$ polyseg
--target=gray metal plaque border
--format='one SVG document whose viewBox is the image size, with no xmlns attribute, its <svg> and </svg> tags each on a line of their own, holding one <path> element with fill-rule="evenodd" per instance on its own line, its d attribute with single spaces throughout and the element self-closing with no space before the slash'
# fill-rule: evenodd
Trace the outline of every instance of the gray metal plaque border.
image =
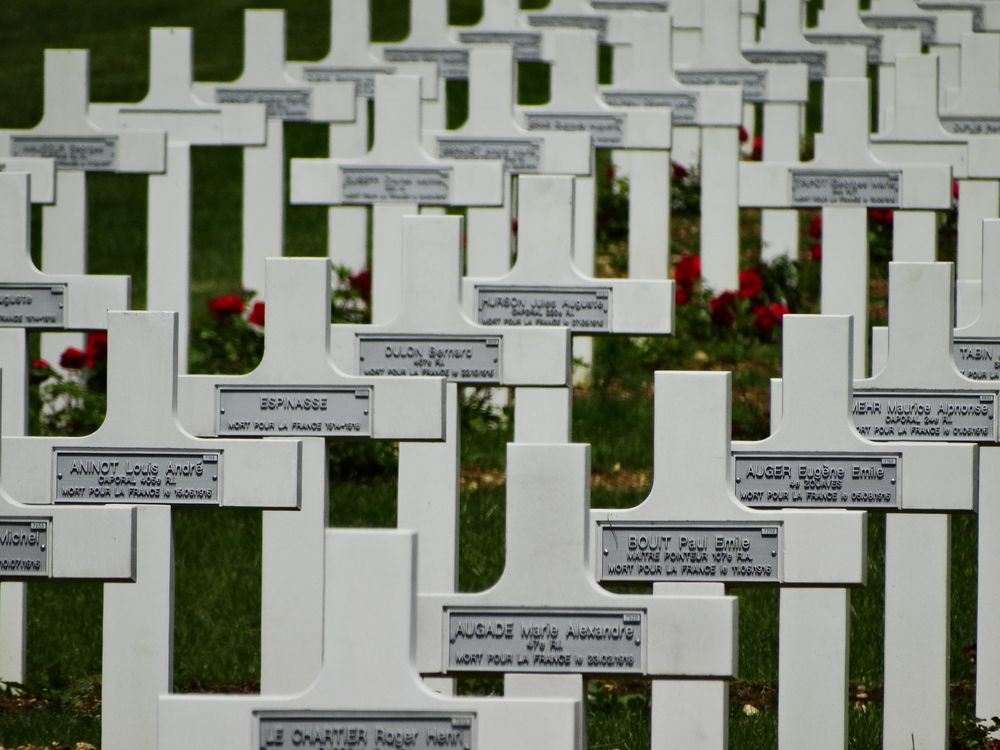
<svg viewBox="0 0 1000 750">
<path fill-rule="evenodd" d="M 856 430 L 867 439 L 878 442 L 903 440 L 924 442 L 931 441 L 970 443 L 998 443 L 997 411 L 998 401 L 996 393 L 968 390 L 970 391 L 943 390 L 939 391 L 896 389 L 864 389 L 854 391 L 851 406 L 851 416 Z M 911 431 L 914 423 L 907 422 L 907 435 L 891 434 L 876 433 L 873 428 L 877 426 L 873 420 L 859 422 L 858 418 L 870 416 L 867 409 L 861 413 L 857 412 L 857 399 L 882 399 L 882 403 L 893 397 L 904 399 L 922 398 L 929 399 L 967 401 L 978 399 L 978 404 L 990 404 L 985 421 L 989 422 L 991 434 L 987 437 L 975 435 L 954 434 L 955 426 L 946 429 L 942 424 L 942 432 L 948 431 L 948 435 L 913 435 Z M 961 417 L 965 415 L 948 415 Z"/>
<path fill-rule="evenodd" d="M 284 737 L 267 736 L 263 729 L 268 720 L 301 723 L 350 721 L 359 724 L 381 722 L 412 727 L 418 724 L 450 724 L 453 729 L 468 730 L 468 743 L 459 744 L 449 742 L 439 745 L 432 745 L 425 737 L 423 744 L 415 740 L 411 744 L 402 740 L 398 742 L 377 741 L 369 742 L 367 737 L 362 745 L 359 735 L 335 747 L 350 747 L 356 750 L 373 750 L 377 748 L 423 748 L 439 746 L 455 747 L 459 750 L 474 750 L 478 745 L 478 714 L 474 711 L 398 711 L 378 709 L 336 710 L 262 709 L 253 711 L 253 747 L 262 750 L 281 750 L 291 747 L 325 748 L 331 746 L 325 742 L 313 743 L 286 744 Z"/>
<path fill-rule="evenodd" d="M 581 334 L 610 333 L 612 328 L 613 291 L 611 287 L 565 287 L 543 286 L 500 286 L 485 284 L 476 287 L 476 320 L 482 325 L 541 327 L 568 327 L 572 332 Z M 548 308 L 532 315 L 516 316 L 492 322 L 483 320 L 483 294 L 490 295 L 494 294 L 512 298 L 528 295 L 554 296 L 553 302 L 558 303 L 560 298 L 589 297 L 599 301 L 603 300 L 604 309 L 592 314 L 587 310 L 583 311 L 582 322 L 596 321 L 599 325 L 590 326 L 582 324 L 574 310 L 552 317 L 551 322 L 538 322 L 538 314 L 545 316 Z"/>
<path fill-rule="evenodd" d="M 503 355 L 502 336 L 488 334 L 480 336 L 458 335 L 429 336 L 413 334 L 356 334 L 357 346 L 358 371 L 365 376 L 386 375 L 403 377 L 426 376 L 446 377 L 449 381 L 464 384 L 500 384 L 502 377 L 502 359 Z M 409 364 L 398 372 L 381 372 L 386 368 L 366 369 L 364 364 L 366 355 L 365 344 L 380 342 L 413 346 L 420 342 L 431 347 L 436 346 L 446 347 L 454 344 L 469 343 L 489 349 L 496 349 L 496 353 L 491 364 L 496 373 L 496 377 L 481 373 L 482 367 L 471 368 L 477 372 L 463 374 L 460 368 L 457 373 L 452 372 L 450 365 L 442 365 L 448 368 L 448 375 L 440 372 L 441 365 L 436 366 L 437 370 L 412 371 Z M 475 365 L 475 349 L 469 361 Z M 420 361 L 424 359 L 423 352 L 418 352 Z M 376 360 L 381 365 L 386 358 Z M 413 360 L 410 354 L 405 359 Z M 428 357 L 433 355 L 427 352 Z"/>
<path fill-rule="evenodd" d="M 54 525 L 51 517 L 7 516 L 0 515 L 0 580 L 10 580 L 51 578 L 52 572 L 51 562 L 54 533 Z M 26 533 L 40 532 L 44 536 L 35 547 L 40 545 L 40 554 L 27 554 L 19 556 L 7 556 L 4 550 L 8 536 L 11 532 L 13 526 L 28 526 Z M 26 560 L 30 560 L 39 565 L 37 570 L 20 568 L 16 570 L 12 568 Z"/>
<path fill-rule="evenodd" d="M 52 284 L 23 284 L 2 282 L 0 286 L 0 328 L 16 328 L 64 330 L 66 328 L 65 313 L 66 301 L 68 297 L 68 285 L 60 283 Z M 22 313 L 12 316 L 7 314 L 8 298 L 13 297 L 12 304 L 16 304 L 16 298 L 26 295 L 31 295 L 37 292 L 49 292 L 46 299 L 42 305 L 33 296 Z M 55 316 L 55 321 L 26 321 L 22 319 L 27 315 Z M 38 307 L 39 312 L 32 312 Z"/>
<path fill-rule="evenodd" d="M 273 437 L 277 436 L 294 437 L 352 437 L 367 438 L 371 436 L 371 405 L 373 393 L 371 387 L 308 385 L 217 385 L 215 392 L 216 416 L 216 434 L 221 437 Z M 343 427 L 339 429 L 324 416 L 321 420 L 326 426 L 321 429 L 283 430 L 275 425 L 272 429 L 236 430 L 222 428 L 226 417 L 226 396 L 230 394 L 250 394 L 258 396 L 297 394 L 319 397 L 341 396 L 363 399 L 365 403 L 357 429 Z M 303 416 L 308 415 L 315 421 L 316 416 L 320 414 L 328 415 L 333 407 L 329 407 L 325 410 L 314 409 L 303 412 Z M 241 421 L 253 421 L 253 416 L 248 420 L 244 419 L 245 415 L 241 414 Z"/>
<path fill-rule="evenodd" d="M 903 171 L 897 169 L 875 170 L 800 169 L 791 169 L 789 173 L 789 205 L 793 207 L 853 206 L 898 208 L 902 200 L 903 188 Z M 856 182 L 864 180 L 887 179 L 894 182 L 895 197 L 890 201 L 876 201 L 866 200 L 871 190 L 868 186 L 858 187 L 856 191 L 864 190 L 867 194 L 859 199 L 850 199 L 849 195 L 841 199 L 827 200 L 796 198 L 796 180 L 804 178 L 822 179 L 829 183 L 839 178 Z M 824 186 L 822 191 L 833 190 L 832 186 L 828 188 Z"/>
</svg>

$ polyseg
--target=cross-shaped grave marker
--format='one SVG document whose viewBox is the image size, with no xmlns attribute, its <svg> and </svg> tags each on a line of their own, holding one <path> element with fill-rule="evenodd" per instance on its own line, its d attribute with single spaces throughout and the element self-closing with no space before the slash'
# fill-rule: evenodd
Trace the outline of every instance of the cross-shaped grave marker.
<svg viewBox="0 0 1000 750">
<path fill-rule="evenodd" d="M 514 120 L 515 74 L 514 59 L 510 50 L 487 48 L 470 50 L 468 119 L 460 128 L 446 131 L 424 131 L 426 150 L 440 158 L 503 161 L 506 170 L 503 203 L 496 207 L 470 207 L 467 211 L 468 256 L 466 270 L 469 275 L 499 275 L 510 269 L 512 236 L 511 221 L 514 214 L 513 180 L 516 175 L 535 173 L 587 176 L 593 172 L 591 138 L 587 133 L 529 132 Z"/>
<path fill-rule="evenodd" d="M 302 450 L 299 441 L 204 440 L 193 437 L 178 426 L 176 412 L 177 353 L 177 317 L 175 313 L 111 312 L 108 317 L 107 416 L 95 433 L 81 438 L 4 436 L 2 446 L 6 458 L 0 467 L 0 482 L 26 505 L 153 505 L 161 509 L 139 531 L 136 582 L 129 586 L 105 585 L 102 696 L 102 746 L 110 750 L 143 747 L 156 732 L 156 696 L 172 688 L 172 538 L 170 505 L 232 506 L 297 509 Z"/>
<path fill-rule="evenodd" d="M 533 30 L 528 25 L 524 15 L 521 11 L 519 0 L 495 0 L 483 4 L 481 19 L 474 25 L 454 28 L 458 39 L 467 45 L 505 45 L 509 46 L 516 61 L 540 61 L 542 57 L 542 32 Z"/>
<path fill-rule="evenodd" d="M 22 172 L 30 175 L 30 197 L 32 203 L 47 204 L 53 203 L 55 199 L 55 176 L 56 164 L 54 159 L 45 157 L 6 157 L 0 156 L 0 173 L 7 172 Z"/>
<path fill-rule="evenodd" d="M 197 436 L 248 436 L 339 437 L 419 440 L 444 438 L 444 383 L 438 378 L 395 378 L 347 376 L 329 359 L 331 285 L 330 262 L 325 259 L 304 258 L 286 259 L 270 258 L 267 262 L 267 319 L 264 354 L 258 367 L 244 376 L 190 375 L 179 380 L 178 411 L 182 424 Z M 263 693 L 293 693 L 308 686 L 322 662 L 323 534 L 327 521 L 326 456 L 322 441 L 317 452 L 303 450 L 302 509 L 296 513 L 264 511 L 262 535 L 264 548 L 261 639 L 261 683 Z"/>
<path fill-rule="evenodd" d="M 546 30 L 561 29 L 587 30 L 596 32 L 599 43 L 604 43 L 609 14 L 606 10 L 600 10 L 585 0 L 551 0 L 543 9 L 525 11 L 521 14 L 526 20 L 529 27 Z"/>
<path fill-rule="evenodd" d="M 350 83 L 333 81 L 314 83 L 292 77 L 285 65 L 285 14 L 283 10 L 245 10 L 244 66 L 241 76 L 232 82 L 196 83 L 193 91 L 204 99 L 220 103 L 255 103 L 267 105 L 266 144 L 243 147 L 243 266 L 242 281 L 244 288 L 259 291 L 265 284 L 265 258 L 282 254 L 284 241 L 285 163 L 283 130 L 285 121 L 324 122 L 355 120 L 355 89 Z"/>
<path fill-rule="evenodd" d="M 816 26 L 805 30 L 805 36 L 809 41 L 826 46 L 833 45 L 855 45 L 864 47 L 867 51 L 867 60 L 869 65 L 878 65 L 882 60 L 881 33 L 865 24 L 861 19 L 858 0 L 841 0 L 824 6 L 818 13 Z"/>
<path fill-rule="evenodd" d="M 719 264 L 720 269 L 712 272 L 715 277 L 735 262 L 738 252 L 738 197 L 736 177 L 739 154 L 738 141 L 742 101 L 740 90 L 734 86 L 693 86 L 680 83 L 675 76 L 671 59 L 671 16 L 667 14 L 619 14 L 611 18 L 608 31 L 609 42 L 630 48 L 627 77 L 619 78 L 617 67 L 615 86 L 600 88 L 606 103 L 619 106 L 670 106 L 674 136 L 671 157 L 687 164 L 700 164 L 701 184 L 701 248 L 711 248 L 711 252 L 703 253 L 703 262 Z M 668 258 L 638 226 L 633 232 L 630 224 L 629 275 L 634 278 L 662 279 L 668 276 Z"/>
<path fill-rule="evenodd" d="M 281 750 L 313 743 L 364 750 L 388 747 L 455 747 L 467 750 L 507 750 L 511 748 L 574 750 L 584 741 L 579 729 L 580 701 L 513 698 L 444 697 L 426 688 L 415 668 L 414 635 L 417 564 L 417 540 L 413 532 L 384 530 L 330 530 L 325 532 L 324 650 L 319 678 L 301 693 L 289 695 L 165 695 L 160 700 L 159 750 L 181 750 L 204 745 L 221 750 L 255 748 Z M 357 575 L 357 566 L 363 565 L 365 575 Z"/>
<path fill-rule="evenodd" d="M 18 157 L 50 157 L 56 160 L 56 204 L 43 207 L 42 270 L 52 273 L 84 274 L 86 269 L 86 172 L 155 173 L 165 170 L 165 137 L 162 132 L 110 131 L 97 128 L 88 117 L 89 87 L 89 53 L 85 50 L 46 50 L 44 58 L 44 115 L 34 128 L 23 130 L 0 130 L 0 154 Z M 66 345 L 79 345 L 79 336 L 72 334 L 48 334 L 43 337 L 41 355 L 50 362 L 57 362 Z"/>
<path fill-rule="evenodd" d="M 668 585 L 671 592 L 683 593 L 685 583 L 837 587 L 865 583 L 865 515 L 823 510 L 808 512 L 749 509 L 739 503 L 731 485 L 730 448 L 731 374 L 659 372 L 655 374 L 653 484 L 647 499 L 631 509 L 589 511 L 594 533 L 590 558 L 599 581 L 642 581 Z M 673 732 L 675 725 L 696 736 L 698 731 L 716 733 L 728 710 L 727 684 L 720 682 L 687 692 L 682 685 L 665 686 L 665 693 L 654 692 L 654 747 L 660 732 Z M 844 684 L 847 678 L 846 663 L 838 667 L 836 662 L 826 665 Z M 837 702 L 846 718 L 846 693 Z"/>
<path fill-rule="evenodd" d="M 998 385 L 994 382 L 974 381 L 962 376 L 953 359 L 953 323 L 954 283 L 951 263 L 889 263 L 889 328 L 873 332 L 873 377 L 855 381 L 851 414 L 859 434 L 872 440 L 938 441 L 991 444 L 998 443 L 997 420 Z M 886 608 L 884 734 L 887 745 L 901 745 L 915 737 L 918 744 L 944 746 L 948 737 L 948 585 L 950 517 L 946 515 L 898 513 L 886 517 L 886 559 L 895 561 L 886 571 Z M 980 450 L 978 493 L 992 501 L 996 488 L 997 447 Z M 963 496 L 965 478 L 948 475 L 945 491 L 975 506 L 975 496 Z M 925 622 L 926 628 L 913 628 L 914 622 Z"/>
<path fill-rule="evenodd" d="M 583 694 L 582 675 L 644 675 L 650 677 L 727 679 L 735 670 L 735 599 L 717 590 L 625 595 L 609 592 L 598 585 L 586 561 L 590 538 L 590 446 L 578 444 L 511 444 L 507 446 L 505 565 L 498 583 L 483 592 L 458 594 L 421 588 L 418 597 L 418 667 L 423 674 L 505 673 L 505 693 L 562 695 L 575 698 Z"/>
<path fill-rule="evenodd" d="M 846 316 L 812 316 L 790 315 L 783 318 L 783 372 L 772 391 L 772 434 L 762 441 L 733 443 L 733 489 L 739 501 L 753 508 L 847 508 L 904 512 L 972 510 L 976 452 L 974 446 L 937 443 L 872 442 L 857 435 L 851 416 L 851 322 Z M 830 666 L 848 663 L 850 591 L 836 588 L 794 587 L 780 590 L 778 745 L 839 749 L 846 747 L 847 673 Z"/>
<path fill-rule="evenodd" d="M 328 54 L 319 61 L 287 64 L 286 68 L 294 78 L 310 82 L 341 81 L 355 83 L 355 119 L 351 122 L 330 122 L 329 156 L 334 157 L 363 157 L 368 150 L 369 121 L 368 101 L 374 99 L 375 75 L 402 72 L 421 75 L 421 99 L 437 99 L 439 89 L 436 63 L 410 63 L 390 65 L 374 54 L 370 41 L 370 0 L 331 0 L 331 46 Z M 331 206 L 328 210 L 328 254 L 333 262 L 355 270 L 367 266 L 368 229 L 368 209 L 363 206 Z"/>
<path fill-rule="evenodd" d="M 150 175 L 147 202 L 147 310 L 175 310 L 179 317 L 179 372 L 187 372 L 190 318 L 191 234 L 191 146 L 264 145 L 266 137 L 265 107 L 259 104 L 215 104 L 200 100 L 193 92 L 193 31 L 188 28 L 152 28 L 150 32 L 150 88 L 144 100 L 131 104 L 91 104 L 89 114 L 102 127 L 126 131 L 150 129 L 163 130 L 167 135 L 167 169 L 162 175 Z"/>
<path fill-rule="evenodd" d="M 821 207 L 824 229 L 821 285 L 823 313 L 853 315 L 856 332 L 853 356 L 856 377 L 866 372 L 865 336 L 860 333 L 867 330 L 868 259 L 867 254 L 867 207 L 925 210 L 947 208 L 950 204 L 950 168 L 946 165 L 891 165 L 875 158 L 870 151 L 867 118 L 861 115 L 868 111 L 868 80 L 827 78 L 824 84 L 824 132 L 816 136 L 815 158 L 810 162 L 782 162 L 740 163 L 739 177 L 741 205 L 761 207 Z M 897 254 L 926 258 L 933 254 L 934 237 L 920 237 L 918 246 L 894 248 Z M 895 221 L 906 223 L 901 211 L 895 211 Z"/>
<path fill-rule="evenodd" d="M 969 11 L 972 15 L 972 31 L 977 32 L 995 31 L 1000 30 L 1000 9 L 991 3 L 973 0 L 917 0 L 917 6 L 923 9 L 933 11 Z"/>
<path fill-rule="evenodd" d="M 336 325 L 331 328 L 332 361 L 346 370 L 364 375 L 443 376 L 449 381 L 444 443 L 401 443 L 399 449 L 398 527 L 416 529 L 423 541 L 420 547 L 421 590 L 453 591 L 456 579 L 459 424 L 457 385 L 479 385 L 565 387 L 570 381 L 570 343 L 568 330 L 509 326 L 484 326 L 475 323 L 461 310 L 462 220 L 458 217 L 423 216 L 402 218 L 403 263 L 399 314 L 389 323 L 361 326 Z"/>
</svg>

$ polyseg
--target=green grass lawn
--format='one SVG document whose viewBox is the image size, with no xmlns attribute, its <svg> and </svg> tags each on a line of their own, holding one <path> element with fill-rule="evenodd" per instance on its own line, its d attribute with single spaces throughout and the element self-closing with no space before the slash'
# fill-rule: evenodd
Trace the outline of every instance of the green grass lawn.
<svg viewBox="0 0 1000 750">
<path fill-rule="evenodd" d="M 71 5 L 53 0 L 5 0 L 0 5 L 0 122 L 9 127 L 31 127 L 41 116 L 42 50 L 47 47 L 91 48 L 91 98 L 96 101 L 132 101 L 143 97 L 147 86 L 149 26 L 187 25 L 195 28 L 195 75 L 198 80 L 235 79 L 242 67 L 243 7 L 284 7 L 287 11 L 289 57 L 317 60 L 328 47 L 329 7 L 325 0 L 285 0 L 281 2 L 163 0 L 95 0 Z M 601 341 L 597 347 L 592 388 L 577 390 L 573 426 L 574 440 L 592 443 L 594 507 L 623 507 L 639 503 L 648 491 L 652 458 L 652 369 L 734 369 L 734 436 L 749 440 L 766 435 L 768 378 L 779 373 L 780 340 L 743 338 L 717 333 L 701 314 L 679 314 L 676 341 Z M 176 593 L 175 684 L 177 691 L 245 691 L 255 689 L 259 673 L 260 513 L 248 511 L 209 512 L 189 508 L 176 510 Z M 0 693 L 0 746 L 99 743 L 101 584 L 52 581 L 29 586 L 29 674 L 26 697 Z M 241 155 L 236 148 L 195 149 L 193 164 L 193 327 L 204 331 L 214 325 L 205 304 L 210 298 L 239 290 Z M 460 512 L 460 588 L 478 591 L 498 579 L 503 566 L 504 513 L 503 460 L 511 426 L 470 411 L 463 429 L 464 480 Z M 734 590 L 740 596 L 741 678 L 731 687 L 732 748 L 773 748 L 776 734 L 776 589 L 744 588 Z M 131 273 L 137 308 L 145 304 L 146 179 L 138 176 L 93 175 L 88 177 L 90 269 L 95 273 Z M 851 747 L 880 748 L 878 688 L 881 684 L 882 552 L 884 523 L 875 515 L 870 520 L 869 587 L 852 592 L 852 684 L 873 698 L 858 698 L 850 715 Z M 396 522 L 394 460 L 392 448 L 331 443 L 331 526 L 392 526 Z M 955 721 L 969 718 L 974 664 L 969 654 L 975 642 L 975 522 L 971 516 L 958 516 L 953 523 L 952 651 Z M 640 681 L 590 681 L 589 743 L 592 748 L 641 748 L 649 745 L 649 691 Z M 286 255 L 325 255 L 326 212 L 319 207 L 287 207 Z M 402 0 L 372 0 L 374 36 L 383 40 L 405 37 L 409 19 Z M 296 123 L 285 128 L 289 156 L 325 156 L 326 128 Z M 697 252 L 697 213 L 675 213 L 675 249 Z M 796 311 L 815 311 L 815 265 L 799 264 Z M 543 65 L 524 68 L 521 97 L 543 101 L 548 88 Z M 451 0 L 452 22 L 474 23 L 481 9 L 477 0 Z M 747 262 L 755 258 L 757 214 L 744 212 Z M 623 247 L 610 239 L 600 247 L 602 262 L 620 267 Z M 461 86 L 450 90 L 457 105 L 448 118 L 453 124 L 463 119 Z M 884 278 L 884 244 L 873 247 L 873 270 Z M 463 691 L 495 689 L 497 680 L 467 680 Z M 37 208 L 34 217 L 36 247 L 41 230 Z"/>
</svg>

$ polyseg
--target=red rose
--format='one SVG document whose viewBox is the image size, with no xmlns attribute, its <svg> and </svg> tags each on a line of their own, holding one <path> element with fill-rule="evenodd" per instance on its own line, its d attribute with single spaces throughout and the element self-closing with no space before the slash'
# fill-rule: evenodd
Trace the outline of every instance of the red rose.
<svg viewBox="0 0 1000 750">
<path fill-rule="evenodd" d="M 763 292 L 764 284 L 763 280 L 757 271 L 753 269 L 747 269 L 739 272 L 740 287 L 737 295 L 742 299 L 755 299 Z"/>
<path fill-rule="evenodd" d="M 957 201 L 959 198 L 959 180 L 953 180 L 952 187 L 952 191 L 953 199 Z"/>
<path fill-rule="evenodd" d="M 675 306 L 681 306 L 686 305 L 690 300 L 690 290 L 683 285 L 677 284 L 675 287 Z"/>
<path fill-rule="evenodd" d="M 210 311 L 219 319 L 232 315 L 240 315 L 244 310 L 245 304 L 241 296 L 234 294 L 230 294 L 213 299 L 208 304 Z"/>
<path fill-rule="evenodd" d="M 689 175 L 689 170 L 682 165 L 676 162 L 672 162 L 672 168 L 673 178 L 679 180 L 685 178 Z"/>
<path fill-rule="evenodd" d="M 709 311 L 714 323 L 720 326 L 727 327 L 731 327 L 735 320 L 736 305 L 737 297 L 735 293 L 731 291 L 725 291 L 710 301 L 709 306 Z"/>
<path fill-rule="evenodd" d="M 616 167 L 613 165 L 609 165 L 606 172 L 607 179 L 613 183 L 616 178 Z"/>
<path fill-rule="evenodd" d="M 749 135 L 746 129 L 742 126 L 740 126 L 739 131 L 739 143 L 745 143 L 749 139 Z"/>
<path fill-rule="evenodd" d="M 62 354 L 60 358 L 60 366 L 66 369 L 81 369 L 86 363 L 86 353 L 75 347 L 68 347 Z"/>
<path fill-rule="evenodd" d="M 263 327 L 265 324 L 265 303 L 261 301 L 255 302 L 247 320 L 251 324 Z"/>
<path fill-rule="evenodd" d="M 887 226 L 892 226 L 894 218 L 894 211 L 891 209 L 884 209 L 874 208 L 869 210 L 869 215 L 871 219 L 877 223 Z"/>
<path fill-rule="evenodd" d="M 363 270 L 349 277 L 348 282 L 350 288 L 357 291 L 365 300 L 369 300 L 371 293 L 371 273 L 367 270 Z"/>
<path fill-rule="evenodd" d="M 760 161 L 762 159 L 763 149 L 763 140 L 761 136 L 755 136 L 753 140 L 753 147 L 751 155 L 752 160 Z"/>
<path fill-rule="evenodd" d="M 32 369 L 38 371 L 42 371 L 51 370 L 51 366 L 46 360 L 42 359 L 36 359 L 32 364 Z"/>
<path fill-rule="evenodd" d="M 776 326 L 781 327 L 783 315 L 790 313 L 786 304 L 774 302 L 769 305 L 764 305 L 758 306 L 755 310 L 755 325 L 761 332 L 766 334 L 771 332 Z"/>
<path fill-rule="evenodd" d="M 92 368 L 101 363 L 106 361 L 107 357 L 108 340 L 106 331 L 97 331 L 89 334 L 86 346 L 86 367 Z"/>
<path fill-rule="evenodd" d="M 812 247 L 809 251 L 809 259 L 815 262 L 820 262 L 822 258 L 822 246 L 818 244 Z"/>
<path fill-rule="evenodd" d="M 684 255 L 679 258 L 676 263 L 674 269 L 674 278 L 678 283 L 687 284 L 692 284 L 701 277 L 701 267 L 700 256 L 694 255 Z"/>
<path fill-rule="evenodd" d="M 511 231 L 512 235 L 517 236 L 518 230 L 518 222 L 517 218 L 512 218 L 511 223 Z"/>
<path fill-rule="evenodd" d="M 809 236 L 816 238 L 820 238 L 822 234 L 822 214 L 818 214 L 811 222 L 808 231 Z"/>
</svg>

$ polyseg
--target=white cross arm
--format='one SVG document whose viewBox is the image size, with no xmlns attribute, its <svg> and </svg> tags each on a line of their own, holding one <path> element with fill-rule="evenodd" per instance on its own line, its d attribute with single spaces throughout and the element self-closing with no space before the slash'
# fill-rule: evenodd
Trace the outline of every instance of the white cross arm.
<svg viewBox="0 0 1000 750">
<path fill-rule="evenodd" d="M 37 204 L 51 204 L 55 199 L 55 162 L 49 158 L 13 157 L 0 157 L 0 173 L 9 172 L 22 172 L 30 175 L 30 186 L 31 202 Z"/>
</svg>

